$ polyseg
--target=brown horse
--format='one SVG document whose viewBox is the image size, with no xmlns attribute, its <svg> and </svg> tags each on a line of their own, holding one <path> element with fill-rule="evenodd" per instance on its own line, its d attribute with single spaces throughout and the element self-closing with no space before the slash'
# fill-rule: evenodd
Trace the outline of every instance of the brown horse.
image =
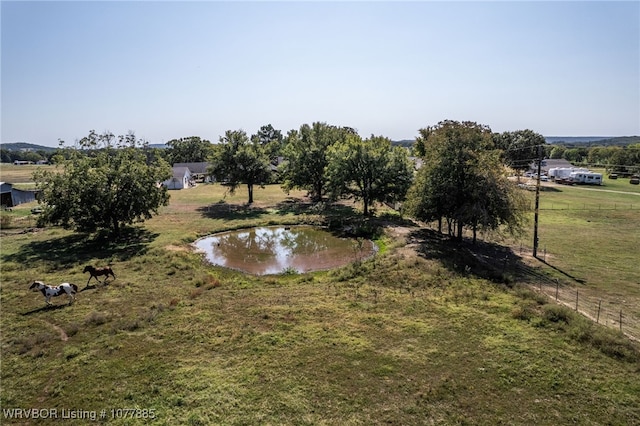
<svg viewBox="0 0 640 426">
<path fill-rule="evenodd" d="M 116 277 L 111 267 L 109 266 L 96 268 L 91 265 L 89 265 L 84 268 L 83 273 L 89 272 L 90 274 L 89 280 L 87 282 L 86 286 L 88 286 L 91 279 L 94 278 L 100 283 L 107 283 L 106 282 L 110 274 L 115 279 Z M 105 278 L 104 282 L 102 282 L 97 278 L 104 275 Z"/>
</svg>

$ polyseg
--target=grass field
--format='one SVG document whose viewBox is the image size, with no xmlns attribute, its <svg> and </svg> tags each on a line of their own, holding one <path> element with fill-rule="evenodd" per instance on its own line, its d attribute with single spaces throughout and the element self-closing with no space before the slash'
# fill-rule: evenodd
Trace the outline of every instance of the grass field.
<svg viewBox="0 0 640 426">
<path fill-rule="evenodd" d="M 610 180 L 605 178 L 605 185 L 596 187 L 548 184 L 544 186 L 540 196 L 539 233 L 539 256 L 563 273 L 555 275 L 561 278 L 573 277 L 577 289 L 584 295 L 596 300 L 601 300 L 628 313 L 637 324 L 636 337 L 640 335 L 640 270 L 637 266 L 640 236 L 640 189 L 635 185 L 630 185 L 627 179 Z M 532 244 L 532 229 L 521 242 L 530 252 Z M 533 193 L 530 198 L 533 206 Z"/>
<path fill-rule="evenodd" d="M 171 192 L 171 204 L 143 226 L 114 243 L 96 240 L 56 228 L 20 233 L 14 228 L 2 233 L 1 246 L 1 388 L 2 424 L 32 424 L 36 421 L 8 419 L 8 408 L 55 409 L 59 418 L 67 410 L 95 411 L 99 422 L 113 424 L 207 425 L 212 424 L 522 424 L 640 424 L 640 356 L 637 346 L 620 334 L 597 325 L 568 309 L 554 305 L 531 290 L 482 270 L 456 246 L 380 208 L 378 225 L 388 225 L 377 243 L 384 249 L 372 260 L 331 271 L 310 274 L 255 277 L 207 265 L 188 246 L 197 237 L 220 230 L 274 223 L 325 223 L 336 218 L 352 221 L 359 205 L 342 205 L 326 211 L 304 203 L 304 193 L 283 194 L 276 185 L 255 190 L 256 206 L 247 209 L 244 188 L 230 196 L 220 185 L 201 185 L 194 189 Z M 586 286 L 626 293 L 631 300 L 637 274 L 622 251 L 633 246 L 632 210 L 562 210 L 554 208 L 541 213 L 541 240 L 553 265 L 586 279 Z M 52 283 L 67 281 L 84 286 L 88 277 L 80 271 L 89 264 L 112 264 L 118 278 L 108 285 L 94 285 L 79 293 L 73 306 L 58 298 L 55 308 L 44 308 L 43 295 L 26 290 L 33 278 Z M 580 241 L 597 246 L 598 253 L 613 249 L 609 274 L 582 257 L 563 254 Z M 585 204 L 591 192 L 562 187 L 562 192 L 544 191 L 543 203 Z M 628 200 L 620 194 L 602 192 L 593 200 L 603 204 Z M 25 216 L 31 206 L 25 205 L 10 213 Z M 60 418 L 39 420 L 36 424 L 61 424 Z M 63 424 L 88 424 L 86 420 L 65 419 Z M 574 240 L 561 239 L 561 228 Z"/>
<path fill-rule="evenodd" d="M 15 188 L 26 189 L 33 188 L 33 174 L 37 169 L 55 170 L 57 166 L 51 165 L 23 165 L 17 166 L 12 164 L 0 163 L 0 181 L 14 184 Z"/>
</svg>

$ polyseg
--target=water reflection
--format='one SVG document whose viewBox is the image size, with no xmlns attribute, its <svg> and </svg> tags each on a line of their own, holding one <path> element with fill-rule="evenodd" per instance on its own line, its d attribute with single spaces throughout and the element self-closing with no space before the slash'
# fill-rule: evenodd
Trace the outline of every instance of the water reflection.
<svg viewBox="0 0 640 426">
<path fill-rule="evenodd" d="M 325 230 L 307 226 L 281 227 L 261 227 L 222 233 L 203 238 L 195 242 L 197 249 L 205 253 L 208 261 L 212 264 L 240 270 L 253 274 L 259 275 L 280 273 L 289 268 L 302 272 L 332 268 L 371 256 L 374 252 L 374 244 L 370 241 L 365 241 L 363 245 L 352 239 L 337 238 Z"/>
</svg>

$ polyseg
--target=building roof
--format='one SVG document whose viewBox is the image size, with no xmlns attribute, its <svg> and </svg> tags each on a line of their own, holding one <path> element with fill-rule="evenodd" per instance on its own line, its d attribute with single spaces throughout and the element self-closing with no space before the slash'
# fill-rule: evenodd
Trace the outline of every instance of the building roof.
<svg viewBox="0 0 640 426">
<path fill-rule="evenodd" d="M 187 167 L 178 167 L 174 166 L 172 169 L 173 173 L 173 177 L 182 179 L 186 174 L 191 174 L 191 170 Z"/>
<path fill-rule="evenodd" d="M 191 163 L 175 163 L 174 162 L 173 167 L 188 167 L 192 174 L 205 174 L 207 173 L 207 169 L 210 165 L 210 163 L 206 162 L 193 162 Z"/>
</svg>

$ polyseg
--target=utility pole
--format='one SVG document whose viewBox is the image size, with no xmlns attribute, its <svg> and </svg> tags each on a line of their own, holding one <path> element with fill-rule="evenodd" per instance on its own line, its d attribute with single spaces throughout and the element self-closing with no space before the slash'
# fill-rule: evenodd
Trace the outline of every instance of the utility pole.
<svg viewBox="0 0 640 426">
<path fill-rule="evenodd" d="M 535 206 L 534 220 L 533 253 L 533 257 L 537 259 L 538 239 L 538 228 L 539 206 L 540 180 L 541 169 L 542 159 L 542 146 L 538 146 L 537 182 L 536 183 Z"/>
</svg>

